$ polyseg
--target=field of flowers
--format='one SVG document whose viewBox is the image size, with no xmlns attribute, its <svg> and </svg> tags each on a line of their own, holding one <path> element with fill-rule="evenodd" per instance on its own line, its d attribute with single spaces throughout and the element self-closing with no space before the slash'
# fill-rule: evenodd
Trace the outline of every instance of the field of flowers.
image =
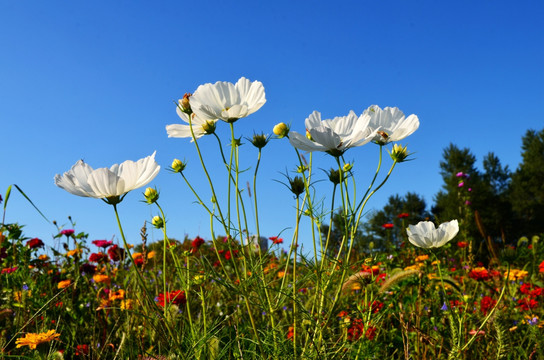
<svg viewBox="0 0 544 360">
<path fill-rule="evenodd" d="M 153 156 L 96 170 L 81 160 L 54 181 L 58 186 L 75 195 L 101 199 L 115 210 L 121 243 L 91 238 L 69 218 L 70 227 L 59 227 L 52 246 L 24 231 L 22 223 L 0 223 L 0 359 L 20 358 L 31 359 L 377 359 L 544 359 L 544 307 L 544 246 L 538 233 L 507 245 L 488 244 L 487 257 L 476 256 L 475 241 L 463 231 L 464 219 L 453 219 L 437 224 L 427 220 L 412 225 L 408 212 L 396 215 L 407 222 L 400 242 L 386 248 L 359 248 L 356 236 L 367 200 L 389 179 L 396 165 L 405 162 L 410 155 L 408 148 L 397 143 L 417 130 L 419 121 L 416 115 L 405 116 L 399 109 L 371 106 L 359 116 L 354 113 L 324 121 L 316 111 L 306 119 L 307 134 L 298 134 L 283 122 L 273 128 L 274 137 L 290 142 L 300 165 L 284 181 L 295 201 L 293 238 L 260 236 L 257 183 L 260 153 L 271 137 L 255 134 L 251 142 L 259 151 L 258 163 L 253 164 L 252 203 L 242 196 L 239 137 L 235 136 L 235 122 L 256 112 L 266 101 L 263 84 L 242 78 L 235 84 L 224 82 L 203 85 L 180 100 L 176 111 L 185 124 L 167 125 L 168 136 L 192 139 L 213 197 L 206 202 L 186 178 L 184 162 L 174 158 L 169 170 L 181 176 L 210 217 L 211 239 L 170 237 L 157 188 L 146 187 L 142 199 L 159 212 L 143 226 L 139 244 L 127 244 L 118 210 L 127 192 L 146 186 L 161 171 Z M 353 164 L 345 162 L 343 154 L 352 148 L 375 143 L 381 152 L 373 181 L 356 192 Z M 330 208 L 326 211 L 317 205 L 311 152 L 326 151 L 337 166 L 327 173 L 331 185 Z M 220 179 L 210 176 L 198 143 L 216 137 L 226 171 Z M 299 228 L 302 217 L 311 219 L 312 250 L 309 254 L 299 251 Z M 342 215 L 341 242 L 332 244 L 332 226 L 322 232 L 325 223 L 331 224 L 334 212 Z M 215 133 L 216 125 L 231 127 L 227 152 Z M 163 240 L 148 243 L 147 233 L 150 226 L 162 230 Z M 383 176 L 383 150 L 388 150 L 391 166 Z M 228 193 L 214 192 L 217 182 L 228 183 Z M 255 214 L 255 228 L 248 227 L 248 213 Z M 2 197 L 5 215 L 11 189 Z M 301 152 L 310 152 L 309 162 Z"/>
</svg>

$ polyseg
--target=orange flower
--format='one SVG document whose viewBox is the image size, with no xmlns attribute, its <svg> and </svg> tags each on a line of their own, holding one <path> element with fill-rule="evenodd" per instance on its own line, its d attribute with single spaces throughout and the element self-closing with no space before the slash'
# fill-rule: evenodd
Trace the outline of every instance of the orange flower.
<svg viewBox="0 0 544 360">
<path fill-rule="evenodd" d="M 66 253 L 66 256 L 70 257 L 81 254 L 82 252 L 82 250 L 80 249 L 73 249 L 75 250 L 71 250 Z"/>
<path fill-rule="evenodd" d="M 60 281 L 57 286 L 58 289 L 63 289 L 71 285 L 71 280 L 67 279 L 69 280 Z"/>
<path fill-rule="evenodd" d="M 418 262 L 424 261 L 428 259 L 430 257 L 427 255 L 420 255 L 416 257 L 415 261 Z"/>
<path fill-rule="evenodd" d="M 110 301 L 119 300 L 117 299 L 121 300 L 124 299 L 125 295 L 125 290 L 121 289 L 118 290 L 118 291 L 111 293 L 110 292 L 109 299 Z"/>
<path fill-rule="evenodd" d="M 93 276 L 93 280 L 97 283 L 108 283 L 110 282 L 110 278 L 107 275 L 97 274 Z"/>
<path fill-rule="evenodd" d="M 54 330 L 50 330 L 45 333 L 38 333 L 40 334 L 32 333 L 28 333 L 23 337 L 16 340 L 17 348 L 25 346 L 29 346 L 31 350 L 32 349 L 36 349 L 37 345 L 54 340 L 58 340 L 59 334 Z"/>
</svg>

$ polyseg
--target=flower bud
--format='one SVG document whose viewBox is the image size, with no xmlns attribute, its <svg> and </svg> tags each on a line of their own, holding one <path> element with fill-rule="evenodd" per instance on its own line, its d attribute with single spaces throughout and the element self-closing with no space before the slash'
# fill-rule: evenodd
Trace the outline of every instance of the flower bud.
<svg viewBox="0 0 544 360">
<path fill-rule="evenodd" d="M 202 124 L 202 128 L 207 135 L 213 134 L 215 132 L 216 126 L 216 122 L 212 120 L 209 120 Z"/>
<path fill-rule="evenodd" d="M 152 224 L 155 228 L 160 229 L 164 227 L 164 223 L 163 219 L 159 216 L 157 215 L 152 218 Z"/>
<path fill-rule="evenodd" d="M 340 179 L 341 179 L 339 170 L 334 170 L 336 169 L 331 168 L 328 173 L 329 180 L 335 185 L 337 185 L 340 183 Z"/>
<path fill-rule="evenodd" d="M 347 163 L 345 163 L 343 167 L 343 171 L 346 172 L 348 172 L 352 170 L 353 166 L 353 164 Z"/>
<path fill-rule="evenodd" d="M 290 128 L 289 130 L 289 126 L 282 122 L 281 122 L 276 125 L 275 125 L 273 129 L 273 133 L 280 138 L 282 138 L 288 135 Z"/>
<path fill-rule="evenodd" d="M 182 99 L 178 100 L 179 105 L 182 111 L 188 114 L 191 114 L 192 112 L 189 99 L 192 94 L 190 93 L 185 93 Z"/>
<path fill-rule="evenodd" d="M 187 164 L 178 159 L 174 159 L 171 166 L 173 171 L 179 173 L 180 173 L 185 169 L 186 165 Z"/>
<path fill-rule="evenodd" d="M 304 181 L 301 177 L 297 176 L 293 179 L 289 179 L 290 187 L 290 189 L 295 196 L 297 197 L 304 192 L 305 187 L 304 182 Z"/>
<path fill-rule="evenodd" d="M 253 137 L 253 139 L 251 141 L 253 145 L 259 149 L 262 149 L 268 143 L 269 139 L 269 137 L 263 134 L 255 134 Z"/>
<path fill-rule="evenodd" d="M 401 145 L 395 144 L 394 143 L 392 151 L 390 153 L 391 158 L 395 161 L 400 163 L 401 162 L 405 161 L 405 160 L 409 155 L 407 148 L 407 146 L 402 147 Z"/>
<path fill-rule="evenodd" d="M 158 200 L 159 196 L 159 195 L 156 189 L 149 187 L 147 187 L 144 193 L 144 196 L 148 204 L 152 204 L 156 202 Z"/>
</svg>

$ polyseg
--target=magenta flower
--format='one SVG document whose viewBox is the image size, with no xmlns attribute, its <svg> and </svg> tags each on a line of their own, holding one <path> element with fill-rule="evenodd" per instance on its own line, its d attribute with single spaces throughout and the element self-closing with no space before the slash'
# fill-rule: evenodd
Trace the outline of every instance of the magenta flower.
<svg viewBox="0 0 544 360">
<path fill-rule="evenodd" d="M 73 235 L 75 231 L 72 229 L 65 229 L 60 232 L 61 235 L 65 235 L 65 236 L 69 237 Z"/>
<path fill-rule="evenodd" d="M 462 172 L 458 172 L 456 175 L 456 177 L 463 177 L 464 175 L 464 173 Z"/>
<path fill-rule="evenodd" d="M 460 183 L 459 181 L 458 187 L 463 187 L 464 186 L 464 182 L 462 180 Z"/>
<path fill-rule="evenodd" d="M 104 248 L 104 249 L 112 245 L 113 245 L 113 243 L 112 241 L 104 240 L 95 240 L 91 242 L 98 247 Z"/>
</svg>

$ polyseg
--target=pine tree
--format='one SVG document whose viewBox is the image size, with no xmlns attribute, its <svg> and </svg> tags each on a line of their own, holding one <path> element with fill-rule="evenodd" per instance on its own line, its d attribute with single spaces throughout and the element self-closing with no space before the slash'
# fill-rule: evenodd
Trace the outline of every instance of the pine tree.
<svg viewBox="0 0 544 360">
<path fill-rule="evenodd" d="M 544 129 L 538 132 L 534 130 L 528 130 L 522 140 L 522 161 L 512 176 L 512 180 L 510 188 L 510 200 L 516 216 L 519 222 L 518 228 L 520 231 L 518 235 L 525 235 L 530 236 L 544 231 Z"/>
</svg>

